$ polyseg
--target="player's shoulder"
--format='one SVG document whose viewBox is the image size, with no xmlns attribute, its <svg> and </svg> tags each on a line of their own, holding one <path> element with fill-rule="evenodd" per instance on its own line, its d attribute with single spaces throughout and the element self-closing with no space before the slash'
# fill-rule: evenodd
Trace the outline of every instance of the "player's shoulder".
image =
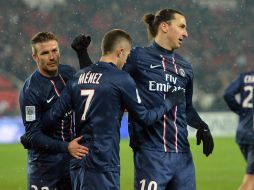
<svg viewBox="0 0 254 190">
<path fill-rule="evenodd" d="M 59 64 L 59 72 L 62 76 L 63 77 L 67 79 L 71 78 L 74 74 L 76 71 L 72 66 L 64 64 Z"/>
<path fill-rule="evenodd" d="M 254 84 L 254 71 L 248 71 L 240 73 L 237 79 L 242 81 L 243 83 L 250 84 L 250 83 Z"/>
<path fill-rule="evenodd" d="M 21 93 L 27 97 L 36 96 L 38 96 L 39 97 L 42 91 L 46 90 L 45 87 L 47 88 L 48 84 L 47 82 L 48 80 L 41 75 L 37 69 L 36 71 L 31 74 L 25 81 L 21 90 Z"/>
<path fill-rule="evenodd" d="M 124 82 L 128 82 L 129 81 L 131 77 L 130 77 L 129 73 L 123 70 L 121 70 L 115 67 L 113 67 L 109 68 L 111 67 L 107 68 L 108 69 L 103 71 L 103 72 L 108 78 L 112 82 L 116 84 L 120 84 L 119 85 Z"/>
<path fill-rule="evenodd" d="M 118 76 L 126 77 L 130 77 L 129 73 L 123 70 L 119 70 L 117 73 Z"/>
<path fill-rule="evenodd" d="M 132 84 L 134 80 L 133 79 L 128 72 L 120 70 L 118 71 L 120 72 L 116 72 L 115 78 L 116 77 L 114 81 L 117 81 L 115 82 L 122 84 L 120 85 L 126 84 L 124 85 L 128 84 Z"/>
<path fill-rule="evenodd" d="M 28 86 L 32 88 L 37 86 L 35 85 L 41 84 L 41 81 L 42 83 L 45 79 L 39 72 L 38 70 L 37 70 L 33 72 L 25 81 L 23 86 Z"/>
<path fill-rule="evenodd" d="M 243 72 L 238 75 L 242 76 L 248 76 L 246 75 L 250 76 L 254 76 L 254 69 L 253 71 L 249 71 Z"/>
<path fill-rule="evenodd" d="M 193 78 L 193 72 L 192 65 L 185 59 L 179 54 L 175 52 L 174 54 L 174 58 L 177 65 L 178 71 L 181 76 L 188 76 L 192 78 Z"/>
<path fill-rule="evenodd" d="M 181 55 L 179 53 L 175 52 L 174 57 L 179 63 L 186 66 L 187 67 L 193 68 L 192 67 L 189 61 L 188 61 Z"/>
<path fill-rule="evenodd" d="M 76 70 L 76 74 L 79 73 L 87 72 L 87 71 L 96 69 L 98 65 L 99 62 L 96 62 L 96 63 L 89 65 L 80 69 Z"/>
<path fill-rule="evenodd" d="M 135 46 L 137 47 L 133 47 L 131 51 L 131 53 L 135 53 L 136 54 L 141 52 L 145 50 L 145 47 L 139 47 Z"/>
<path fill-rule="evenodd" d="M 133 47 L 130 54 L 131 56 L 136 58 L 144 56 L 144 54 L 148 53 L 150 51 L 147 51 L 149 47 Z"/>
<path fill-rule="evenodd" d="M 135 65 L 138 67 L 141 65 L 150 64 L 150 62 L 153 62 L 159 55 L 156 51 L 156 49 L 151 46 L 146 46 L 144 47 L 133 47 L 132 51 L 131 52 L 129 57 L 128 58 L 127 63 L 131 63 L 132 66 Z"/>
<path fill-rule="evenodd" d="M 59 64 L 59 69 L 62 70 L 66 71 L 64 70 L 69 71 L 73 71 L 74 70 L 75 71 L 74 67 L 71 66 L 66 64 Z"/>
</svg>

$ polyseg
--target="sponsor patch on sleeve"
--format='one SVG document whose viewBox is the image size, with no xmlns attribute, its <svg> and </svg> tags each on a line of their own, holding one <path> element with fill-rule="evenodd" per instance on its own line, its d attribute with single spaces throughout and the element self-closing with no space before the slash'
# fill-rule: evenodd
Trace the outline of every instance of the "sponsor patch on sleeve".
<svg viewBox="0 0 254 190">
<path fill-rule="evenodd" d="M 36 118 L 35 110 L 35 106 L 26 106 L 25 109 L 26 117 L 26 121 L 34 121 Z"/>
</svg>

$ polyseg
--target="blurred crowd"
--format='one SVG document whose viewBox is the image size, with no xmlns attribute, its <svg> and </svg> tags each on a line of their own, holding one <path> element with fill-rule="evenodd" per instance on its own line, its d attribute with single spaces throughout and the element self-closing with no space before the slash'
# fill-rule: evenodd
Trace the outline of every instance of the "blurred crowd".
<svg viewBox="0 0 254 190">
<path fill-rule="evenodd" d="M 89 48 L 89 53 L 95 62 L 100 54 L 100 42 L 105 32 L 112 28 L 119 28 L 124 29 L 130 33 L 134 40 L 134 46 L 146 46 L 149 42 L 147 38 L 145 26 L 140 21 L 143 14 L 167 7 L 174 8 L 183 12 L 187 18 L 187 25 L 189 36 L 178 51 L 192 64 L 194 71 L 194 93 L 193 100 L 198 111 L 223 111 L 227 109 L 222 98 L 222 94 L 226 86 L 241 72 L 252 68 L 251 64 L 254 59 L 254 38 L 251 21 L 254 16 L 254 3 L 245 1 L 238 1 L 235 7 L 207 6 L 202 6 L 195 1 L 187 0 L 167 1 L 161 0 L 157 1 L 151 0 L 142 1 L 134 0 L 47 0 L 43 1 L 37 0 L 14 0 L 10 1 L 0 1 L 0 69 L 14 76 L 14 80 L 24 81 L 37 67 L 31 58 L 30 38 L 36 33 L 40 31 L 51 31 L 57 34 L 60 39 L 61 63 L 71 64 L 78 68 L 77 59 L 75 53 L 69 46 L 73 38 L 80 33 L 84 33 L 92 37 L 92 42 Z M 12 76 L 9 80 L 13 80 Z"/>
</svg>

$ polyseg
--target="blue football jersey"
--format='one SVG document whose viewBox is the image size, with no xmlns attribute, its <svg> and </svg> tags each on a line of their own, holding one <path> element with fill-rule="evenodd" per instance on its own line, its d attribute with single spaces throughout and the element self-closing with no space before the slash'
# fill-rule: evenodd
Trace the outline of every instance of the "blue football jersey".
<svg viewBox="0 0 254 190">
<path fill-rule="evenodd" d="M 141 100 L 147 108 L 151 108 L 158 104 L 161 104 L 165 98 L 165 93 L 171 91 L 182 89 L 185 91 L 186 101 L 178 106 L 174 106 L 171 110 L 164 114 L 164 117 L 151 126 L 150 127 L 146 127 L 130 115 L 129 120 L 130 146 L 133 148 L 142 148 L 155 151 L 172 152 L 185 152 L 189 151 L 188 133 L 187 129 L 186 114 L 186 109 L 188 106 L 192 106 L 193 82 L 193 71 L 191 65 L 184 60 L 181 56 L 173 51 L 169 51 L 161 47 L 154 42 L 150 46 L 134 48 L 131 52 L 123 69 L 131 75 L 136 83 L 139 91 Z"/>
<path fill-rule="evenodd" d="M 241 144 L 254 144 L 254 139 L 253 118 L 253 98 L 254 76 L 254 71 L 250 71 L 252 72 L 246 72 L 239 75 L 225 90 L 224 94 L 224 98 L 227 104 L 232 111 L 239 115 L 239 123 L 237 128 L 236 137 L 236 141 Z M 237 101 L 236 97 L 237 93 L 240 97 L 239 101 Z"/>
<path fill-rule="evenodd" d="M 45 151 L 56 152 L 66 152 L 67 150 L 68 142 L 72 139 L 73 135 L 73 116 L 71 111 L 65 113 L 59 122 L 54 125 L 42 125 L 41 118 L 42 113 L 48 110 L 54 103 L 58 98 L 62 90 L 65 86 L 67 82 L 73 75 L 75 71 L 71 66 L 59 64 L 59 75 L 51 78 L 47 78 L 41 75 L 37 69 L 25 82 L 23 87 L 20 92 L 19 103 L 20 101 L 20 108 L 24 125 L 27 137 L 35 147 L 40 148 Z M 28 150 L 37 152 L 37 150 Z"/>
<path fill-rule="evenodd" d="M 119 171 L 120 162 L 119 157 L 120 128 L 122 116 L 126 108 L 131 116 L 148 127 L 154 122 L 163 116 L 164 112 L 170 109 L 170 105 L 169 101 L 162 101 L 154 105 L 153 108 L 147 111 L 141 102 L 135 83 L 128 73 L 120 70 L 112 63 L 99 62 L 77 72 L 72 79 L 68 82 L 59 99 L 53 106 L 51 110 L 44 115 L 45 122 L 54 122 L 61 117 L 62 114 L 71 109 L 75 111 L 75 122 L 76 135 L 79 136 L 83 135 L 83 144 L 89 148 L 89 154 L 83 158 L 82 163 L 86 169 L 102 172 L 105 171 Z"/>
</svg>

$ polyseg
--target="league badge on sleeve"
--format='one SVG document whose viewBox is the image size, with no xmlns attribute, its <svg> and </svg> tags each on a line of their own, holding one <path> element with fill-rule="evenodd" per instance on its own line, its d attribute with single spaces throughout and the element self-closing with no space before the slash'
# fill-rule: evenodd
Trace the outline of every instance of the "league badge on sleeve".
<svg viewBox="0 0 254 190">
<path fill-rule="evenodd" d="M 25 109 L 26 117 L 26 121 L 34 121 L 36 118 L 35 110 L 35 106 L 26 106 Z"/>
</svg>

